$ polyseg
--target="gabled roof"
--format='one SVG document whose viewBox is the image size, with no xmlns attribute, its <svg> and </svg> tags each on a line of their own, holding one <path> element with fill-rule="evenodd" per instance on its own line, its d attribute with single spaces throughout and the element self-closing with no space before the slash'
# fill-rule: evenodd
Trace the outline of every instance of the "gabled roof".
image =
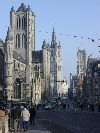
<svg viewBox="0 0 100 133">
<path fill-rule="evenodd" d="M 32 51 L 32 63 L 42 63 L 42 50 L 38 51 Z"/>
</svg>

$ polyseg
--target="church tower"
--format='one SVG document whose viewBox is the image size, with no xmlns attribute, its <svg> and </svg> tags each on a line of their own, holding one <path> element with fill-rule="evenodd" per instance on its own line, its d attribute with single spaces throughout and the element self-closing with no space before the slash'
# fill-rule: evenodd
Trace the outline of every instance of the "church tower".
<svg viewBox="0 0 100 133">
<path fill-rule="evenodd" d="M 53 95 L 54 97 L 58 96 L 61 92 L 61 87 L 62 89 L 61 84 L 61 82 L 58 82 L 62 80 L 62 66 L 61 68 L 62 64 L 61 53 L 61 47 L 59 42 L 59 46 L 58 46 L 56 38 L 56 34 L 54 28 L 53 29 L 52 35 L 51 48 L 51 72 L 53 80 Z"/>
<path fill-rule="evenodd" d="M 26 90 L 28 90 L 27 93 L 27 95 L 30 95 L 31 91 L 32 72 L 32 51 L 35 51 L 35 16 L 30 7 L 30 6 L 27 7 L 22 3 L 20 7 L 19 7 L 17 11 L 15 11 L 14 7 L 11 8 L 10 15 L 10 25 L 7 33 L 6 44 L 6 52 L 7 50 L 6 57 L 6 77 L 7 91 L 8 89 L 9 94 L 7 93 L 10 100 L 10 96 L 14 95 L 9 93 L 14 93 L 13 92 L 13 87 L 15 86 L 11 86 L 15 84 L 14 81 L 14 75 L 15 71 L 13 71 L 14 66 L 15 62 L 19 63 L 18 64 L 18 68 L 16 73 L 21 73 L 21 70 L 23 66 L 24 70 L 25 81 L 24 82 Z M 22 88 L 21 77 L 20 78 L 20 83 L 18 88 Z M 18 92 L 18 97 L 20 98 L 22 94 L 20 94 L 22 90 Z M 14 58 L 14 54 L 18 59 L 19 61 L 15 61 Z M 21 62 L 25 63 L 25 65 L 20 63 Z M 16 83 L 17 85 L 17 82 Z"/>
<path fill-rule="evenodd" d="M 14 7 L 11 8 L 10 15 L 10 23 L 11 29 L 13 33 L 14 49 L 17 53 L 21 54 L 24 59 L 25 60 L 29 63 L 31 62 L 32 52 L 33 51 L 35 51 L 35 16 L 30 7 L 29 5 L 27 9 L 26 6 L 22 3 L 20 7 L 19 7 L 17 11 L 14 10 Z"/>
</svg>

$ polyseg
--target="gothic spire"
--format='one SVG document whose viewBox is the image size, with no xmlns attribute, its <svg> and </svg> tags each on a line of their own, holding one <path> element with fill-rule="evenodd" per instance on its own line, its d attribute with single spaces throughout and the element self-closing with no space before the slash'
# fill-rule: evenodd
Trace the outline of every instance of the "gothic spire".
<svg viewBox="0 0 100 133">
<path fill-rule="evenodd" d="M 9 26 L 8 28 L 6 40 L 12 40 L 13 38 L 11 34 L 11 28 Z"/>
<path fill-rule="evenodd" d="M 43 45 L 46 45 L 46 42 L 44 38 L 43 43 Z"/>
<path fill-rule="evenodd" d="M 56 43 L 57 45 L 56 38 L 56 34 L 54 29 L 53 27 L 52 38 L 51 47 L 55 47 Z"/>
<path fill-rule="evenodd" d="M 15 11 L 13 5 L 11 9 L 12 12 Z"/>
</svg>

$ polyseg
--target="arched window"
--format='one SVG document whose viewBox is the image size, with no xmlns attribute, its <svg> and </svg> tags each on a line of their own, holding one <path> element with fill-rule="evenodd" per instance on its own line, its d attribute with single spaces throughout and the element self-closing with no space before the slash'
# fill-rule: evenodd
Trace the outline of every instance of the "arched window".
<svg viewBox="0 0 100 133">
<path fill-rule="evenodd" d="M 26 37 L 23 33 L 22 38 L 22 47 L 26 48 L 27 46 L 26 47 L 27 41 Z"/>
<path fill-rule="evenodd" d="M 18 47 L 20 47 L 20 35 L 18 35 Z"/>
<path fill-rule="evenodd" d="M 24 30 L 26 26 L 26 18 L 24 16 Z"/>
<path fill-rule="evenodd" d="M 24 36 L 24 47 L 27 48 L 27 39 L 25 35 Z"/>
<path fill-rule="evenodd" d="M 24 29 L 24 16 L 22 19 L 22 29 Z"/>
<path fill-rule="evenodd" d="M 23 15 L 22 22 L 22 29 L 25 29 L 26 27 L 26 19 Z"/>
<path fill-rule="evenodd" d="M 18 15 L 17 22 L 17 30 L 21 28 L 21 19 Z"/>
<path fill-rule="evenodd" d="M 18 35 L 16 35 L 16 49 L 18 46 Z"/>
<path fill-rule="evenodd" d="M 21 19 L 19 17 L 19 30 L 21 26 Z"/>
<path fill-rule="evenodd" d="M 24 46 L 24 35 L 22 35 L 22 49 Z"/>
<path fill-rule="evenodd" d="M 17 31 L 19 26 L 18 25 L 18 17 L 17 20 Z"/>
</svg>

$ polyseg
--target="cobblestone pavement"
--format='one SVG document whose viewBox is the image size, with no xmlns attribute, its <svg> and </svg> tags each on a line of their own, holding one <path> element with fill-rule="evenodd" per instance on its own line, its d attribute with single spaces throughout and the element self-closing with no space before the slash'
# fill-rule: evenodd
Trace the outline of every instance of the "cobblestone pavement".
<svg viewBox="0 0 100 133">
<path fill-rule="evenodd" d="M 39 122 L 35 121 L 35 125 L 32 126 L 31 125 L 29 125 L 29 130 L 28 131 L 25 131 L 25 133 L 52 133 L 40 124 L 39 124 Z M 20 131 L 17 131 L 17 133 L 24 133 L 24 130 L 21 128 Z M 15 133 L 16 132 L 10 131 L 9 133 Z M 23 127 L 21 126 L 21 127 Z"/>
<path fill-rule="evenodd" d="M 37 119 L 41 121 L 42 125 L 48 129 L 53 133 L 53 132 L 55 133 L 56 131 L 54 132 L 53 129 L 51 131 L 50 125 L 58 125 L 58 129 L 59 127 L 63 127 L 61 128 L 67 131 L 66 132 L 71 133 L 71 132 L 76 133 L 100 133 L 100 113 L 91 113 L 82 111 L 78 111 L 77 115 L 70 110 L 69 112 L 66 112 L 66 110 L 58 109 L 56 110 L 44 110 L 38 111 L 37 115 Z M 57 132 L 57 133 L 61 133 L 65 133 L 65 132 Z"/>
<path fill-rule="evenodd" d="M 60 108 L 59 109 L 53 110 L 45 110 L 43 109 L 37 110 L 37 113 L 35 121 L 35 125 L 33 126 L 29 126 L 29 130 L 25 133 L 100 133 L 100 113 L 91 113 L 82 111 L 78 111 L 78 113 L 76 114 L 71 111 L 73 110 L 67 110 L 67 111 Z M 17 133 L 23 133 L 23 129 L 22 128 L 20 132 Z M 11 133 L 13 133 L 12 131 Z"/>
</svg>

